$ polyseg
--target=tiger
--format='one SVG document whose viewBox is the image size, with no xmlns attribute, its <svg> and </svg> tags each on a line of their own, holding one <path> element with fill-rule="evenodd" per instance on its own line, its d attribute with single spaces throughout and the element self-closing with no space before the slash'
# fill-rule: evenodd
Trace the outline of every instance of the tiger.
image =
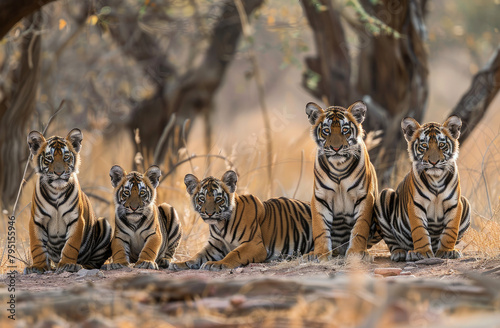
<svg viewBox="0 0 500 328">
<path fill-rule="evenodd" d="M 190 173 L 186 175 L 184 181 L 194 209 L 209 226 L 210 235 L 205 247 L 189 260 L 184 262 L 173 262 L 170 268 L 174 270 L 199 269 L 218 271 L 225 269 L 232 269 L 252 263 L 257 263 L 288 259 L 310 252 L 313 246 L 310 205 L 305 202 L 284 197 L 271 199 L 262 202 L 254 195 L 239 195 L 235 192 L 238 179 L 236 172 L 229 170 L 219 179 L 212 177 L 207 177 L 200 182 L 198 178 Z"/>
<path fill-rule="evenodd" d="M 182 231 L 177 211 L 170 205 L 166 203 L 156 205 L 156 191 L 161 175 L 161 169 L 155 165 L 151 166 L 144 174 L 134 171 L 128 173 L 118 165 L 114 165 L 109 172 L 111 183 L 114 188 L 115 218 L 115 228 L 112 243 L 112 263 L 106 264 L 102 269 L 107 270 L 113 270 L 128 267 L 131 263 L 135 263 L 134 268 L 151 269 L 168 268 L 182 237 Z"/>
<path fill-rule="evenodd" d="M 76 272 L 83 268 L 91 269 L 98 268 L 111 256 L 111 241 L 112 229 L 106 218 L 96 218 L 89 199 L 81 189 L 77 176 L 80 163 L 80 153 L 83 134 L 77 127 L 70 131 L 66 137 L 53 136 L 47 139 L 38 131 L 33 131 L 28 134 L 27 140 L 32 158 L 32 164 L 37 176 L 32 199 L 31 216 L 29 223 L 29 232 L 30 248 L 33 264 L 25 268 L 24 274 L 42 273 L 53 269 L 52 263 L 56 265 L 56 272 Z"/>
<path fill-rule="evenodd" d="M 308 258 L 323 261 L 331 260 L 334 256 L 355 255 L 359 256 L 364 260 L 369 261 L 373 259 L 367 249 L 381 240 L 373 220 L 373 206 L 378 193 L 378 186 L 376 172 L 370 160 L 366 146 L 363 140 L 364 131 L 361 125 L 365 118 L 367 107 L 361 100 L 353 104 L 347 109 L 340 106 L 333 106 L 323 109 L 312 101 L 307 104 L 305 110 L 311 125 L 311 135 L 317 146 L 314 167 L 314 184 L 311 204 L 314 247 L 314 253 L 309 254 Z"/>
<path fill-rule="evenodd" d="M 412 165 L 410 171 L 399 185 L 396 191 L 392 189 L 383 189 L 376 203 L 375 213 L 383 238 L 388 246 L 391 253 L 391 261 L 413 261 L 435 256 L 440 258 L 455 259 L 462 255 L 455 247 L 470 225 L 470 205 L 468 200 L 461 195 L 460 180 L 456 162 L 458 158 L 459 150 L 458 140 L 462 123 L 460 118 L 456 116 L 451 116 L 442 124 L 432 122 L 421 125 L 413 118 L 404 118 L 401 123 L 404 136 L 408 144 L 408 152 Z"/>
</svg>

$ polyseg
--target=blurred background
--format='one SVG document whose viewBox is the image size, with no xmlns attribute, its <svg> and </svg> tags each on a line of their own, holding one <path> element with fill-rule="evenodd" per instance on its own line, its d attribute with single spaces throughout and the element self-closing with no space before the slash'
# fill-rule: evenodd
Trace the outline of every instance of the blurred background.
<svg viewBox="0 0 500 328">
<path fill-rule="evenodd" d="M 117 163 L 127 170 L 145 171 L 152 164 L 160 165 L 164 177 L 158 189 L 158 201 L 171 203 L 179 211 L 185 233 L 177 256 L 179 260 L 193 254 L 205 243 L 207 228 L 192 210 L 183 182 L 184 175 L 191 172 L 200 178 L 211 175 L 219 177 L 229 168 L 239 173 L 238 193 L 252 193 L 263 199 L 280 195 L 310 201 L 312 192 L 315 145 L 310 136 L 310 127 L 304 108 L 311 100 L 323 106 L 336 105 L 347 107 L 360 98 L 369 106 L 364 126 L 367 133 L 366 142 L 379 177 L 379 188 L 396 187 L 409 170 L 406 143 L 400 132 L 400 120 L 408 115 L 422 122 L 433 121 L 442 122 L 453 113 L 463 118 L 459 166 L 463 194 L 471 201 L 473 209 L 473 228 L 464 242 L 464 251 L 498 255 L 500 251 L 499 205 L 500 187 L 500 101 L 495 96 L 500 86 L 500 1 L 311 0 L 292 1 L 286 0 L 167 0 L 23 1 L 11 0 L 0 3 L 0 84 L 0 204 L 4 219 L 0 231 L 5 235 L 7 218 L 12 213 L 29 153 L 25 138 L 30 130 L 43 131 L 50 123 L 44 136 L 65 135 L 76 126 L 84 132 L 79 180 L 98 214 L 114 221 L 109 168 Z M 19 258 L 22 264 L 30 261 L 27 227 L 35 176 L 29 165 L 16 209 Z"/>
</svg>

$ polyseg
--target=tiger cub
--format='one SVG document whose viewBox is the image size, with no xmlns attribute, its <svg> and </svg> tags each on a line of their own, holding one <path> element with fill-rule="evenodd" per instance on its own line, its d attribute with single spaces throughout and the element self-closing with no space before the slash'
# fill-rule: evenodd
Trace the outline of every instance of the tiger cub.
<svg viewBox="0 0 500 328">
<path fill-rule="evenodd" d="M 205 247 L 188 261 L 172 263 L 170 268 L 175 270 L 192 269 L 202 269 L 216 271 L 223 269 L 231 269 L 248 264 L 274 260 L 310 252 L 313 246 L 312 239 L 310 204 L 297 200 L 282 198 L 273 198 L 263 203 L 256 197 L 252 195 L 239 195 L 235 194 L 237 179 L 237 174 L 231 170 L 226 172 L 220 180 L 213 177 L 204 178 L 201 182 L 192 174 L 186 175 L 184 180 L 194 208 L 205 222 L 209 224 L 210 236 Z"/>
<path fill-rule="evenodd" d="M 133 171 L 127 174 L 120 166 L 116 165 L 110 169 L 111 182 L 114 189 L 115 217 L 115 229 L 112 244 L 112 256 L 113 262 L 102 268 L 108 270 L 119 269 L 127 266 L 131 263 L 135 263 L 135 268 L 150 269 L 168 268 L 170 262 L 180 241 L 182 232 L 176 210 L 167 203 L 162 203 L 158 207 L 155 203 L 156 197 L 156 191 L 161 173 L 159 167 L 153 165 L 143 174 Z"/>
<path fill-rule="evenodd" d="M 391 252 L 391 259 L 395 261 L 413 261 L 434 256 L 444 258 L 458 258 L 462 255 L 454 248 L 470 225 L 470 206 L 468 200 L 461 195 L 460 182 L 456 161 L 458 157 L 459 149 L 458 140 L 462 123 L 460 118 L 456 116 L 450 116 L 443 124 L 435 123 L 427 123 L 421 126 L 414 118 L 406 118 L 402 120 L 401 126 L 408 144 L 408 151 L 412 166 L 410 171 L 399 185 L 396 191 L 384 188 L 376 204 L 375 212 L 383 237 Z"/>
<path fill-rule="evenodd" d="M 41 273 L 52 269 L 51 262 L 57 265 L 57 272 L 69 271 L 74 273 L 82 268 L 100 268 L 112 252 L 110 248 L 112 228 L 105 218 L 96 218 L 88 198 L 81 189 L 77 176 L 80 160 L 79 156 L 83 135 L 79 129 L 75 128 L 64 138 L 57 136 L 52 136 L 46 140 L 40 132 L 33 131 L 28 134 L 27 141 L 33 158 L 32 162 L 37 178 L 32 200 L 31 215 L 29 226 L 30 248 L 33 261 L 33 265 L 24 270 L 24 274 Z"/>
<path fill-rule="evenodd" d="M 361 124 L 364 120 L 367 108 L 363 102 L 358 101 L 346 109 L 339 106 L 334 106 L 323 109 L 316 104 L 311 102 L 306 105 L 306 113 L 312 126 L 312 137 L 317 145 L 317 153 L 314 165 L 314 189 L 311 203 L 314 246 L 314 253 L 311 257 L 321 261 L 330 260 L 332 256 L 357 254 L 367 261 L 372 259 L 366 248 L 379 241 L 379 236 L 375 234 L 375 226 L 372 222 L 373 207 L 378 190 L 376 173 L 370 160 L 366 146 L 363 141 L 364 132 Z"/>
</svg>

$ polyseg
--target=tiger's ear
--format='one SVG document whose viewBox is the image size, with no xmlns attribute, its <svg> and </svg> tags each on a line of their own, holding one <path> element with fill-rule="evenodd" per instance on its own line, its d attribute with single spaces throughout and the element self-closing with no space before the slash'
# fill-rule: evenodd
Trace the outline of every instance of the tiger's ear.
<svg viewBox="0 0 500 328">
<path fill-rule="evenodd" d="M 402 129 L 406 140 L 409 142 L 411 141 L 414 134 L 420 127 L 420 125 L 415 119 L 408 117 L 407 117 L 403 119 L 401 123 L 401 127 Z"/>
<path fill-rule="evenodd" d="M 229 189 L 230 193 L 231 193 L 235 192 L 236 188 L 236 184 L 238 180 L 238 177 L 235 171 L 230 170 L 226 172 L 225 172 L 221 180 L 223 180 L 221 181 L 229 187 Z"/>
<path fill-rule="evenodd" d="M 443 126 L 448 129 L 451 135 L 454 139 L 458 139 L 460 135 L 462 123 L 461 119 L 457 116 L 455 115 L 451 115 L 443 124 Z"/>
<path fill-rule="evenodd" d="M 145 175 L 150 181 L 153 186 L 153 188 L 156 188 L 159 184 L 159 180 L 161 176 L 161 171 L 159 167 L 155 165 L 151 165 L 153 166 L 149 167 L 145 174 Z"/>
<path fill-rule="evenodd" d="M 45 139 L 41 133 L 37 131 L 32 131 L 28 134 L 27 141 L 32 155 L 35 156 L 38 151 L 43 143 L 45 142 Z"/>
<path fill-rule="evenodd" d="M 81 148 L 81 144 L 83 137 L 83 135 L 80 129 L 76 128 L 73 128 L 68 134 L 66 138 L 71 144 L 76 152 L 79 153 L 79 152 Z"/>
<path fill-rule="evenodd" d="M 199 185 L 199 181 L 197 177 L 192 174 L 187 174 L 184 179 L 184 182 L 187 188 L 187 191 L 189 195 L 192 195 L 198 186 Z"/>
<path fill-rule="evenodd" d="M 362 101 L 357 101 L 348 108 L 348 110 L 354 117 L 359 124 L 363 123 L 367 109 L 367 108 L 366 104 Z"/>
<path fill-rule="evenodd" d="M 126 173 L 119 165 L 114 165 L 110 170 L 109 174 L 111 179 L 111 183 L 114 188 L 116 188 L 120 181 L 122 180 Z"/>
<path fill-rule="evenodd" d="M 312 125 L 316 124 L 316 122 L 321 114 L 325 112 L 323 110 L 320 106 L 313 102 L 310 102 L 306 105 L 306 109 L 305 110 L 309 120 L 310 124 Z"/>
</svg>

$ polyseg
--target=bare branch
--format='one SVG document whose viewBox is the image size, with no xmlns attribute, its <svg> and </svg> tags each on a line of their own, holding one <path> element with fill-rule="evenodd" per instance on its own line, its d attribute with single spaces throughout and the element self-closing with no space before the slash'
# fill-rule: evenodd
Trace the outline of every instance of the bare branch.
<svg viewBox="0 0 500 328">
<path fill-rule="evenodd" d="M 500 47 L 498 47 L 488 62 L 479 72 L 474 75 L 471 85 L 467 91 L 462 97 L 451 113 L 450 115 L 456 115 L 460 117 L 463 125 L 459 141 L 463 142 L 468 138 L 475 127 L 479 124 L 490 104 L 500 89 Z"/>
</svg>

